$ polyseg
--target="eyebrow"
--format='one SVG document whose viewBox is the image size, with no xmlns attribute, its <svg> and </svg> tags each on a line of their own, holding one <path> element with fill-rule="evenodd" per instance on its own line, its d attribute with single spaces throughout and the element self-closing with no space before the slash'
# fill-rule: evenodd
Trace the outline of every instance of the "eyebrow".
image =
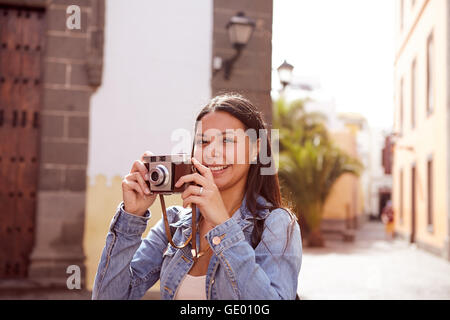
<svg viewBox="0 0 450 320">
<path fill-rule="evenodd" d="M 222 130 L 221 135 L 224 135 L 228 133 L 233 133 L 229 131 L 223 131 Z M 202 136 L 203 138 L 204 134 L 202 133 L 198 133 L 195 135 L 200 136 Z"/>
</svg>

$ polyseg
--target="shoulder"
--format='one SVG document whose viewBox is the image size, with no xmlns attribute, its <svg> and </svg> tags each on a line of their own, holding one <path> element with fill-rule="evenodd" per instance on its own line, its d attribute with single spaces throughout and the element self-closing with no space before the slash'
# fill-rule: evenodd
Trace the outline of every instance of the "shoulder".
<svg viewBox="0 0 450 320">
<path fill-rule="evenodd" d="M 265 221 L 261 239 L 265 243 L 265 247 L 272 253 L 283 254 L 290 254 L 293 252 L 300 252 L 301 248 L 301 237 L 300 228 L 295 215 L 286 208 L 281 208 L 272 209 L 265 220 Z"/>
<path fill-rule="evenodd" d="M 300 225 L 299 224 L 296 215 L 288 209 L 280 207 L 272 210 L 265 220 L 265 226 L 262 238 L 271 243 L 271 248 L 275 253 L 279 249 L 281 253 L 286 249 L 292 252 L 300 252 L 302 245 Z"/>
<path fill-rule="evenodd" d="M 291 224 L 297 221 L 297 219 L 294 213 L 292 213 L 289 209 L 281 207 L 280 207 L 270 211 L 267 215 L 266 220 L 266 225 L 277 225 L 281 227 L 290 225 Z"/>
</svg>

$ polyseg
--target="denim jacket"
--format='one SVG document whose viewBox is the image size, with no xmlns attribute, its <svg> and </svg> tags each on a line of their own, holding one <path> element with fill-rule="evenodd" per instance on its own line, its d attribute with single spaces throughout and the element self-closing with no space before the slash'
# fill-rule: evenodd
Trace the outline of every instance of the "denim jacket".
<svg viewBox="0 0 450 320">
<path fill-rule="evenodd" d="M 207 299 L 235 300 L 239 299 L 250 300 L 295 299 L 302 258 L 302 246 L 300 230 L 297 220 L 292 218 L 290 212 L 280 208 L 270 211 L 266 209 L 258 212 L 257 219 L 265 219 L 264 229 L 261 240 L 254 250 L 251 244 L 251 237 L 254 216 L 247 210 L 245 197 L 241 207 L 226 221 L 210 230 L 205 236 L 213 251 L 207 271 L 205 291 Z M 164 223 L 161 218 L 150 231 L 145 239 L 141 238 L 151 214 L 149 210 L 141 217 L 126 212 L 121 201 L 112 220 L 95 278 L 92 299 L 140 299 L 159 279 L 161 299 L 174 299 L 178 286 L 194 264 L 190 244 L 180 250 L 169 244 L 165 232 Z M 178 206 L 172 206 L 167 209 L 167 217 L 173 233 L 173 242 L 178 245 L 183 244 L 190 235 L 192 210 Z M 256 199 L 260 203 L 268 203 L 260 196 Z M 200 243 L 199 235 L 197 232 L 197 243 Z M 287 243 L 288 234 L 292 235 Z"/>
</svg>

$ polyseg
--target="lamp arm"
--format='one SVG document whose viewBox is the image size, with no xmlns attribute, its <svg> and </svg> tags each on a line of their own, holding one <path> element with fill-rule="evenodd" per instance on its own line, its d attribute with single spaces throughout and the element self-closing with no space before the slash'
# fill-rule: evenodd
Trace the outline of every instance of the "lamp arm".
<svg viewBox="0 0 450 320">
<path fill-rule="evenodd" d="M 241 47 L 237 47 L 234 55 L 223 62 L 224 75 L 224 79 L 229 80 L 234 63 L 238 60 L 241 55 L 242 49 Z M 214 71 L 213 76 L 215 76 L 220 70 L 220 69 Z"/>
</svg>

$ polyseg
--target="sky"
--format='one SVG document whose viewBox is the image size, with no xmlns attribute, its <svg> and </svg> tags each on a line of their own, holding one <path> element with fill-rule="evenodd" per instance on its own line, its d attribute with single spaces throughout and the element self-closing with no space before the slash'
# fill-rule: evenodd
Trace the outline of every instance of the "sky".
<svg viewBox="0 0 450 320">
<path fill-rule="evenodd" d="M 371 127 L 390 128 L 393 122 L 394 95 L 393 90 L 394 68 L 394 0 L 274 0 L 273 11 L 272 68 L 276 69 L 285 59 L 294 66 L 294 76 L 317 79 L 325 92 L 335 100 L 337 112 L 357 112 L 366 117 Z M 272 88 L 280 87 L 278 75 L 274 72 Z"/>
</svg>

